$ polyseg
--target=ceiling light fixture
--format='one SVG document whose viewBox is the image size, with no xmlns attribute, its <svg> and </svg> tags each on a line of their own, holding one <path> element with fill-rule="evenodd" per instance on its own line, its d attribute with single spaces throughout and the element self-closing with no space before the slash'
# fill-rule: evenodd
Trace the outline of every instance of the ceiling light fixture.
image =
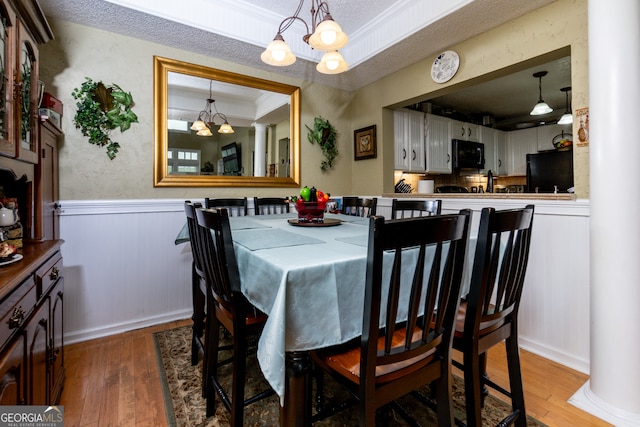
<svg viewBox="0 0 640 427">
<path fill-rule="evenodd" d="M 570 106 L 568 93 L 571 89 L 571 87 L 565 87 L 560 89 L 561 91 L 565 92 L 566 96 L 566 108 L 565 112 L 561 117 L 557 123 L 558 124 L 572 124 L 573 122 L 573 117 Z"/>
<path fill-rule="evenodd" d="M 304 42 L 309 44 L 314 49 L 326 52 L 316 67 L 317 71 L 326 74 L 337 74 L 348 70 L 348 64 L 337 50 L 347 45 L 348 37 L 334 20 L 329 12 L 328 2 L 317 0 L 311 0 L 311 33 L 306 21 L 299 17 L 304 1 L 301 0 L 293 16 L 285 18 L 280 24 L 277 34 L 261 55 L 262 61 L 270 65 L 279 66 L 287 66 L 292 64 L 296 61 L 296 57 L 284 40 L 282 35 L 297 19 L 305 25 L 307 33 L 303 38 Z"/>
<path fill-rule="evenodd" d="M 210 81 L 209 97 L 206 101 L 205 108 L 200 112 L 196 121 L 192 125 L 190 129 L 196 131 L 196 135 L 201 136 L 212 136 L 211 128 L 215 125 L 214 119 L 219 116 L 223 121 L 223 123 L 218 130 L 218 133 L 228 134 L 234 132 L 233 128 L 229 125 L 227 118 L 224 114 L 218 112 L 215 105 L 215 101 L 212 97 L 212 81 Z M 212 104 L 215 111 L 215 113 L 212 113 Z"/>
<path fill-rule="evenodd" d="M 542 77 L 547 76 L 547 71 L 541 71 L 533 74 L 533 78 L 534 77 L 539 79 L 539 100 L 530 113 L 530 115 L 540 115 L 547 114 L 553 111 L 553 110 L 548 104 L 543 101 L 542 96 L 541 81 Z"/>
</svg>

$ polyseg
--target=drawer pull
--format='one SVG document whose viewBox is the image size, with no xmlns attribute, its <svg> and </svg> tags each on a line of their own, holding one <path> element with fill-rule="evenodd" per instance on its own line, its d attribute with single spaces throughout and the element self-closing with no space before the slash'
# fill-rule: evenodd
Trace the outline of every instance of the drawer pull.
<svg viewBox="0 0 640 427">
<path fill-rule="evenodd" d="M 55 281 L 59 276 L 59 270 L 58 268 L 54 266 L 52 269 L 52 270 L 49 277 L 50 277 L 50 280 Z"/>
<path fill-rule="evenodd" d="M 19 327 L 24 319 L 24 316 L 26 313 L 22 306 L 20 306 L 15 308 L 9 320 L 9 328 L 12 329 Z"/>
</svg>

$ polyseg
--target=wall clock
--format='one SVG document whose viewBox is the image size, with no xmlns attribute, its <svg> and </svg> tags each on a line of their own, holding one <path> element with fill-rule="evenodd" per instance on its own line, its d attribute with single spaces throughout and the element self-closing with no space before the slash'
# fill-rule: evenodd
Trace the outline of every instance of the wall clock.
<svg viewBox="0 0 640 427">
<path fill-rule="evenodd" d="M 446 51 L 437 56 L 432 65 L 431 70 L 431 76 L 434 82 L 439 83 L 444 83 L 450 80 L 456 73 L 459 67 L 459 56 L 455 51 Z"/>
</svg>

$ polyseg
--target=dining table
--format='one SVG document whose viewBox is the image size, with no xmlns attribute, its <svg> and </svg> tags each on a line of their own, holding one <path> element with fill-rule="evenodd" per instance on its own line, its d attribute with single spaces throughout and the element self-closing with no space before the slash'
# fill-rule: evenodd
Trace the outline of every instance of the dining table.
<svg viewBox="0 0 640 427">
<path fill-rule="evenodd" d="M 247 299 L 268 316 L 258 343 L 257 358 L 264 376 L 281 400 L 280 426 L 310 426 L 310 365 L 308 351 L 344 343 L 361 334 L 362 326 L 369 219 L 339 214 L 325 214 L 325 223 L 298 223 L 296 213 L 284 214 L 229 217 L 242 290 Z"/>
<path fill-rule="evenodd" d="M 324 223 L 312 224 L 298 222 L 296 213 L 265 215 L 237 216 L 229 217 L 242 292 L 251 303 L 268 316 L 257 346 L 257 359 L 264 377 L 280 399 L 280 426 L 311 426 L 311 366 L 309 351 L 346 343 L 362 334 L 368 238 L 370 218 L 338 214 L 325 214 Z M 467 267 L 463 276 L 463 292 L 469 287 Z M 475 238 L 471 238 L 468 250 L 470 254 L 475 244 Z M 183 230 L 176 243 L 189 237 Z"/>
</svg>

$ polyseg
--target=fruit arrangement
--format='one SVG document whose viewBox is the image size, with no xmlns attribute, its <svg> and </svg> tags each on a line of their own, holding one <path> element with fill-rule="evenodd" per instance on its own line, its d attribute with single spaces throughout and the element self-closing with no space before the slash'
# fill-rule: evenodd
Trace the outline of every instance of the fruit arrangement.
<svg viewBox="0 0 640 427">
<path fill-rule="evenodd" d="M 329 199 L 329 194 L 316 189 L 315 187 L 304 186 L 300 191 L 300 195 L 291 197 L 291 201 L 296 202 L 296 209 L 298 212 L 298 217 L 299 221 L 322 221 L 324 217 L 324 211 L 326 207 L 326 204 Z"/>
<path fill-rule="evenodd" d="M 12 245 L 5 242 L 1 242 L 3 243 L 0 243 L 0 259 L 2 258 L 6 258 L 12 256 L 17 250 L 17 248 L 13 245 Z"/>
</svg>

